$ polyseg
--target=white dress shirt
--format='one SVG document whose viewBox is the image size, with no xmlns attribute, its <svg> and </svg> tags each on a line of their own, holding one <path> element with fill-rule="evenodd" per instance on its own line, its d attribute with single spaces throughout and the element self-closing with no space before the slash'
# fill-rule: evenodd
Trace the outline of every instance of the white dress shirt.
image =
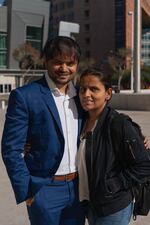
<svg viewBox="0 0 150 225">
<path fill-rule="evenodd" d="M 64 152 L 63 157 L 59 166 L 58 170 L 56 171 L 56 175 L 62 175 L 74 172 L 77 170 L 76 165 L 77 146 L 78 126 L 78 114 L 75 102 L 73 97 L 76 96 L 76 91 L 71 81 L 68 85 L 68 90 L 66 94 L 60 92 L 60 90 L 56 87 L 55 83 L 51 80 L 48 74 L 46 72 L 45 77 L 47 82 L 50 89 L 58 110 L 62 127 L 65 143 L 64 148 Z"/>
</svg>

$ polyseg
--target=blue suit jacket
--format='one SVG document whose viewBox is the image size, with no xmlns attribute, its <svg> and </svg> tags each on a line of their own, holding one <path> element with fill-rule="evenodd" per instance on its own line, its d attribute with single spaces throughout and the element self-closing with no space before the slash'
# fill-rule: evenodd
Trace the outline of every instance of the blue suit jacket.
<svg viewBox="0 0 150 225">
<path fill-rule="evenodd" d="M 19 203 L 34 195 L 45 183 L 49 182 L 50 178 L 54 175 L 58 168 L 62 158 L 64 150 L 64 138 L 59 115 L 52 95 L 44 77 L 42 79 L 25 86 L 16 89 L 11 92 L 7 111 L 2 140 L 2 156 L 15 193 L 17 203 Z M 76 95 L 75 100 L 77 106 L 79 117 L 78 115 L 79 127 L 78 134 L 80 133 L 82 118 L 82 111 L 78 97 Z M 24 158 L 23 154 L 25 143 L 31 143 L 31 150 Z"/>
</svg>

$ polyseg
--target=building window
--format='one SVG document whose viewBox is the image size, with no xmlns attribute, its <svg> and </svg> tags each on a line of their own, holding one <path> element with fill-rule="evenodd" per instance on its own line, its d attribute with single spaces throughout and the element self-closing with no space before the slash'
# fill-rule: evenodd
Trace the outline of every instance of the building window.
<svg viewBox="0 0 150 225">
<path fill-rule="evenodd" d="M 0 68 L 6 68 L 7 60 L 7 33 L 3 32 L 0 32 Z"/>
<path fill-rule="evenodd" d="M 1 68 L 6 68 L 7 59 L 6 52 L 4 52 L 0 51 L 0 68 L 3 69 Z"/>
<path fill-rule="evenodd" d="M 3 93 L 3 86 L 4 85 L 0 84 L 0 93 Z"/>
<path fill-rule="evenodd" d="M 85 57 L 88 58 L 90 58 L 90 51 L 86 51 L 85 53 Z"/>
<path fill-rule="evenodd" d="M 121 7 L 124 3 L 124 0 L 115 0 L 115 4 L 118 6 L 120 6 L 121 4 Z"/>
<path fill-rule="evenodd" d="M 58 11 L 58 5 L 57 4 L 53 4 L 52 7 L 52 12 L 55 13 Z"/>
<path fill-rule="evenodd" d="M 69 21 L 73 21 L 74 19 L 74 12 L 69 12 L 67 16 L 67 20 Z"/>
<path fill-rule="evenodd" d="M 88 37 L 86 37 L 85 40 L 86 45 L 90 45 L 90 38 Z"/>
<path fill-rule="evenodd" d="M 85 26 L 85 32 L 89 32 L 90 30 L 90 24 L 85 24 L 84 28 Z"/>
<path fill-rule="evenodd" d="M 84 13 L 85 18 L 88 19 L 90 16 L 90 11 L 89 10 L 85 10 Z"/>
<path fill-rule="evenodd" d="M 147 29 L 143 29 L 142 32 L 142 37 L 141 50 L 141 54 L 142 60 L 145 64 L 150 65 L 150 30 L 149 28 Z"/>
<path fill-rule="evenodd" d="M 7 38 L 7 34 L 3 32 L 0 32 L 0 49 L 2 50 L 6 50 L 6 44 Z"/>
<path fill-rule="evenodd" d="M 60 16 L 60 21 L 65 21 L 66 20 L 66 16 L 67 15 L 63 14 L 61 15 Z"/>
<path fill-rule="evenodd" d="M 27 26 L 26 35 L 26 41 L 27 43 L 31 43 L 32 47 L 36 48 L 37 50 L 41 51 L 42 45 L 42 28 L 36 27 Z"/>
<path fill-rule="evenodd" d="M 67 4 L 68 8 L 72 8 L 74 5 L 74 0 L 67 0 Z"/>
<path fill-rule="evenodd" d="M 10 84 L 0 84 L 0 93 L 10 93 L 12 89 L 12 85 Z"/>
<path fill-rule="evenodd" d="M 4 93 L 8 93 L 11 92 L 11 84 L 4 84 Z"/>
<path fill-rule="evenodd" d="M 58 31 L 59 33 L 58 28 L 54 28 L 53 31 L 52 38 L 56 37 L 57 35 L 58 37 Z"/>
<path fill-rule="evenodd" d="M 64 10 L 65 8 L 65 2 L 60 2 L 59 7 L 60 10 Z"/>
<path fill-rule="evenodd" d="M 125 28 L 124 19 L 125 15 L 124 4 L 124 0 L 115 0 L 115 19 L 116 23 L 115 21 L 116 37 L 116 49 L 119 48 L 120 48 L 124 47 L 125 41 Z"/>
<path fill-rule="evenodd" d="M 55 17 L 53 22 L 54 26 L 57 26 L 59 22 L 59 17 Z"/>
</svg>

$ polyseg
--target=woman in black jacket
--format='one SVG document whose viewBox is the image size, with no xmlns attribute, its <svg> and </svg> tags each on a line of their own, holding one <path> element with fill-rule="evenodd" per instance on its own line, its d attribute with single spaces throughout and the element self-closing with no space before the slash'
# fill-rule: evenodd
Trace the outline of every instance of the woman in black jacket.
<svg viewBox="0 0 150 225">
<path fill-rule="evenodd" d="M 82 106 L 87 113 L 86 121 L 81 136 L 81 142 L 78 154 L 79 186 L 80 201 L 88 200 L 90 207 L 88 218 L 90 225 L 128 225 L 130 221 L 133 210 L 133 200 L 132 187 L 139 182 L 144 182 L 145 178 L 150 177 L 150 153 L 145 149 L 143 141 L 129 118 L 120 114 L 116 111 L 108 106 L 108 102 L 111 98 L 112 94 L 112 90 L 109 77 L 105 74 L 104 76 L 99 70 L 92 69 L 88 69 L 81 74 L 79 95 Z"/>
</svg>

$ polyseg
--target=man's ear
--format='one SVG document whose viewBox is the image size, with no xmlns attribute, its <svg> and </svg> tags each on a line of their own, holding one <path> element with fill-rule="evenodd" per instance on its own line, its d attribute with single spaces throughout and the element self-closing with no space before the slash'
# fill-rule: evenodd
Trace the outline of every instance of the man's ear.
<svg viewBox="0 0 150 225">
<path fill-rule="evenodd" d="M 45 68 L 46 70 L 47 68 L 47 61 L 45 56 L 43 56 L 43 64 Z"/>
<path fill-rule="evenodd" d="M 106 100 L 109 101 L 111 99 L 112 95 L 112 88 L 109 88 L 107 91 Z"/>
</svg>

